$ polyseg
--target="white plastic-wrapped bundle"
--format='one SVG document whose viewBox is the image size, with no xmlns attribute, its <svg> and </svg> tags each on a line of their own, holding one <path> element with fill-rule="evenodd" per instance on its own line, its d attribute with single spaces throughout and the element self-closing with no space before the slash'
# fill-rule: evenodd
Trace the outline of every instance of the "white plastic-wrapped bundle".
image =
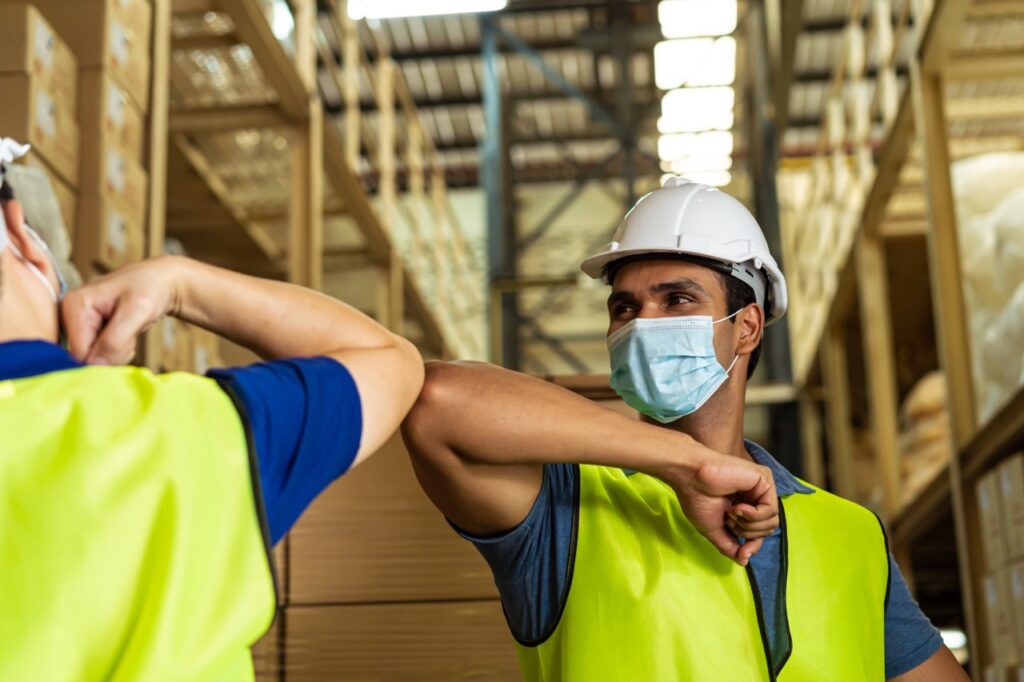
<svg viewBox="0 0 1024 682">
<path fill-rule="evenodd" d="M 1024 153 L 1015 152 L 985 154 L 962 160 L 953 164 L 951 175 L 958 217 L 963 218 L 985 214 L 995 210 L 1001 201 L 1014 191 L 1024 187 Z"/>
<path fill-rule="evenodd" d="M 981 343 L 975 350 L 984 374 L 977 383 L 980 416 L 983 420 L 989 418 L 1006 401 L 1010 394 L 1024 383 L 1024 283 L 1020 283 L 1008 303 L 981 338 Z"/>
<path fill-rule="evenodd" d="M 998 253 L 996 233 L 992 216 L 984 215 L 966 219 L 958 225 L 965 298 L 970 314 L 988 318 L 997 315 L 1002 309 L 1014 291 L 1006 286 L 1006 280 L 996 267 Z"/>
<path fill-rule="evenodd" d="M 1024 187 L 1014 192 L 1003 200 L 992 215 L 997 257 L 996 266 L 1003 281 L 1013 281 L 1013 276 L 1019 281 L 1024 281 Z"/>
</svg>

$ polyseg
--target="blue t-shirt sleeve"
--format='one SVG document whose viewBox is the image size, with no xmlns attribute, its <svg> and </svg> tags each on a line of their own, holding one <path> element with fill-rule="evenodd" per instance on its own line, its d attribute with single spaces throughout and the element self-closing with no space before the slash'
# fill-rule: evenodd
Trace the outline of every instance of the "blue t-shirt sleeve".
<svg viewBox="0 0 1024 682">
<path fill-rule="evenodd" d="M 911 595 L 907 585 L 894 559 L 890 553 L 890 577 L 889 600 L 885 616 L 885 637 L 886 679 L 891 679 L 909 672 L 923 663 L 935 653 L 943 643 L 940 633 L 930 622 Z"/>
<path fill-rule="evenodd" d="M 318 357 L 267 362 L 236 369 L 214 370 L 208 374 L 233 396 L 249 426 L 258 466 L 261 491 L 272 542 L 276 543 L 286 534 L 308 506 L 323 490 L 350 467 L 358 451 L 362 434 L 362 413 L 360 400 L 354 380 L 346 368 L 332 358 Z"/>
<path fill-rule="evenodd" d="M 573 530 L 577 511 L 578 467 L 568 464 L 550 464 L 544 466 L 541 490 L 526 518 L 515 528 L 495 536 L 474 536 L 452 525 L 461 536 L 472 542 L 491 568 L 510 629 L 517 640 L 525 644 L 535 643 L 545 637 L 558 622 L 569 585 L 570 563 L 575 549 L 572 545 L 574 536 Z"/>
</svg>

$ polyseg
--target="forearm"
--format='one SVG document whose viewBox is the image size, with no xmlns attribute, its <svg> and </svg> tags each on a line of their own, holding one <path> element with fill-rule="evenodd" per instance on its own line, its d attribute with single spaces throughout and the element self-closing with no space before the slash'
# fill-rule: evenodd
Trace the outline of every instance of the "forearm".
<svg viewBox="0 0 1024 682">
<path fill-rule="evenodd" d="M 463 459 L 479 464 L 502 465 L 558 463 L 587 463 L 653 472 L 672 466 L 677 468 L 696 467 L 705 449 L 691 437 L 681 433 L 648 425 L 600 406 L 569 391 L 544 381 L 489 365 L 474 363 L 432 363 L 428 366 L 426 387 L 418 405 L 419 437 L 427 438 L 450 449 Z"/>
<path fill-rule="evenodd" d="M 173 258 L 168 265 L 175 270 L 176 298 L 173 312 L 177 317 L 207 329 L 255 352 L 265 358 L 300 357 L 332 354 L 337 351 L 370 350 L 394 346 L 397 338 L 380 325 L 353 308 L 335 299 L 299 286 L 255 278 L 182 258 Z"/>
</svg>

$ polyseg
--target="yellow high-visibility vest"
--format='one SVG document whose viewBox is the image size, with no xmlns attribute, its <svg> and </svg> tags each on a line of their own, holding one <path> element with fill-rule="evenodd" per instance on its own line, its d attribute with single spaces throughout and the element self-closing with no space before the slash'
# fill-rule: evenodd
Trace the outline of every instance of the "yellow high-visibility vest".
<svg viewBox="0 0 1024 682">
<path fill-rule="evenodd" d="M 0 383 L 0 680 L 35 682 L 253 680 L 250 646 L 269 628 L 275 614 L 275 593 L 255 468 L 242 420 L 228 395 L 212 380 L 185 374 L 155 375 L 143 369 L 86 367 Z"/>
<path fill-rule="evenodd" d="M 561 616 L 554 630 L 537 642 L 520 642 L 517 646 L 524 678 L 531 682 L 736 682 L 777 680 L 787 682 L 860 682 L 884 680 L 884 614 L 889 578 L 887 542 L 877 517 L 864 508 L 823 491 L 783 498 L 782 572 L 791 648 L 778 671 L 771 668 L 764 622 L 753 570 L 742 568 L 720 554 L 684 517 L 673 489 L 656 478 L 606 467 L 580 466 L 576 552 Z"/>
</svg>

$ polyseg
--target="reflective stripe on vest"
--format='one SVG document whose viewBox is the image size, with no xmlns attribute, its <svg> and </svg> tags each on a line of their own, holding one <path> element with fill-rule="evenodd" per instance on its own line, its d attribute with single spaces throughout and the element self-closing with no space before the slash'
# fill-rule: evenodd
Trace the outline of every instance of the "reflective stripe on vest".
<svg viewBox="0 0 1024 682">
<path fill-rule="evenodd" d="M 521 643 L 517 646 L 524 679 L 533 682 L 662 682 L 722 680 L 803 682 L 884 680 L 884 616 L 889 566 L 885 537 L 877 518 L 868 510 L 823 491 L 784 497 L 783 572 L 791 649 L 780 671 L 770 670 L 764 623 L 751 568 L 745 571 L 721 555 L 684 517 L 673 490 L 657 479 L 612 468 L 581 466 L 576 547 L 569 590 L 557 628 L 541 643 Z"/>
<path fill-rule="evenodd" d="M 156 376 L 143 369 L 89 367 L 0 383 L 0 582 L 0 680 L 91 681 L 253 680 L 250 646 L 270 627 L 275 609 L 274 589 L 250 462 L 246 431 L 229 397 L 212 380 L 184 374 Z"/>
</svg>

